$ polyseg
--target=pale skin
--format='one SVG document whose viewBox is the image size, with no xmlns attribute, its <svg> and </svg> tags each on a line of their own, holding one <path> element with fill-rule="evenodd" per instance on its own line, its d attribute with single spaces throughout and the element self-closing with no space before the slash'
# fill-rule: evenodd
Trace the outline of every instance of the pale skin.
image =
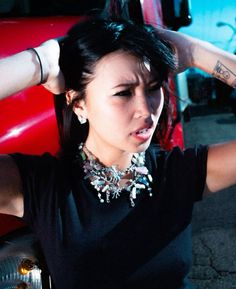
<svg viewBox="0 0 236 289">
<path fill-rule="evenodd" d="M 134 134 L 137 130 L 148 127 L 149 133 L 152 134 L 160 115 L 163 104 L 163 92 L 146 68 L 134 56 L 119 51 L 106 56 L 98 62 L 95 68 L 95 76 L 86 88 L 86 100 L 75 103 L 74 112 L 88 119 L 91 128 L 85 145 L 107 166 L 115 164 L 122 170 L 129 165 L 133 153 L 147 149 L 151 138 L 137 138 Z M 174 32 L 160 29 L 156 32 L 162 37 L 172 42 L 175 48 L 178 62 L 177 72 L 180 72 L 191 66 L 199 68 L 208 73 L 234 87 L 236 83 L 236 57 L 205 42 Z M 37 85 L 40 79 L 40 68 L 36 55 L 31 51 L 25 51 L 0 61 L 0 100 L 28 87 Z M 227 143 L 210 146 L 207 164 L 207 174 L 205 194 L 213 193 L 236 183 L 236 140 Z M 4 213 L 22 217 L 24 211 L 21 179 L 16 165 L 9 156 L 4 155 L 0 156 L 0 213 Z M 59 47 L 57 41 L 51 40 L 36 48 L 42 60 L 44 72 L 45 88 L 56 94 L 64 91 L 64 80 L 58 65 Z M 94 97 L 95 93 L 100 93 L 100 100 L 104 99 L 103 110 Z M 79 93 L 75 91 L 67 91 L 67 97 L 68 101 Z M 129 91 L 129 96 L 123 95 L 123 91 Z M 105 123 L 107 118 L 113 121 Z M 108 132 L 113 132 L 112 137 Z M 105 82 L 101 79 L 110 80 Z"/>
<path fill-rule="evenodd" d="M 156 79 L 151 77 L 150 73 L 140 61 L 135 57 L 122 51 L 118 51 L 105 56 L 97 65 L 93 79 L 88 85 L 86 91 L 87 97 L 82 101 L 76 104 L 74 110 L 76 114 L 81 115 L 89 121 L 89 133 L 86 142 L 86 146 L 107 166 L 117 164 L 120 169 L 124 169 L 129 166 L 133 153 L 146 150 L 150 143 L 151 137 L 146 140 L 135 138 L 135 132 L 143 128 L 149 128 L 148 135 L 152 135 L 157 124 L 163 107 L 163 94 L 159 83 Z M 67 96 L 70 97 L 70 91 Z"/>
</svg>

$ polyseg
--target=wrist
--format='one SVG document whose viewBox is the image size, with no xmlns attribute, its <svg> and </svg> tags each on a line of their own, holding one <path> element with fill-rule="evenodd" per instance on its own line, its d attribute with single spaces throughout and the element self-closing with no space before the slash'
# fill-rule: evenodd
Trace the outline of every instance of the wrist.
<svg viewBox="0 0 236 289">
<path fill-rule="evenodd" d="M 198 40 L 193 41 L 191 49 L 192 53 L 192 66 L 200 69 L 204 68 L 204 67 L 208 61 L 207 62 L 207 57 L 209 57 L 211 56 L 206 54 L 209 49 L 208 47 L 212 44 L 209 44 L 209 43 L 198 39 Z"/>
<path fill-rule="evenodd" d="M 39 46 L 33 49 L 37 52 L 36 56 L 39 66 L 39 74 L 40 80 L 39 84 L 43 84 L 47 82 L 49 76 L 50 66 L 48 57 L 47 52 L 43 46 Z"/>
<path fill-rule="evenodd" d="M 55 40 L 48 40 L 39 46 L 37 49 L 40 54 L 42 58 L 41 57 L 44 73 L 44 82 L 46 86 L 51 86 L 53 82 L 54 83 L 58 82 L 58 80 L 60 73 L 59 60 L 60 48 L 58 42 Z"/>
<path fill-rule="evenodd" d="M 32 59 L 35 64 L 36 68 L 35 69 L 35 78 L 37 82 L 38 85 L 40 85 L 46 82 L 48 77 L 48 67 L 46 59 L 43 50 L 42 51 L 41 47 L 31 48 L 31 47 L 27 49 L 31 54 L 33 58 Z"/>
<path fill-rule="evenodd" d="M 36 76 L 37 78 L 37 74 L 39 74 L 40 80 L 38 83 L 38 85 L 43 84 L 44 82 L 44 73 L 43 66 L 40 55 L 39 55 L 38 51 L 34 48 L 30 48 L 32 47 L 28 48 L 27 50 L 32 52 L 33 60 L 35 60 L 35 62 L 36 62 L 39 69 L 36 68 Z M 37 73 L 38 72 L 39 70 L 39 73 Z"/>
</svg>

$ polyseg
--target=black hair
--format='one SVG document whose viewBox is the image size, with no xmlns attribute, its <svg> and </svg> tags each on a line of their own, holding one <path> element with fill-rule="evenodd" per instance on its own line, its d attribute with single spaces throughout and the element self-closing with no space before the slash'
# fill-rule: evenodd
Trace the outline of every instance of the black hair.
<svg viewBox="0 0 236 289">
<path fill-rule="evenodd" d="M 104 20 L 104 13 L 102 17 L 90 18 L 82 21 L 71 28 L 68 32 L 66 37 L 60 44 L 61 48 L 60 59 L 60 66 L 65 78 L 66 91 L 72 89 L 79 92 L 79 98 L 84 98 L 86 86 L 93 77 L 94 68 L 96 64 L 101 58 L 110 53 L 120 50 L 127 52 L 143 60 L 147 59 L 160 82 L 164 87 L 167 82 L 169 72 L 175 68 L 175 58 L 170 44 L 159 38 L 154 28 L 149 25 L 141 25 L 135 24 L 128 20 L 120 19 L 117 17 L 109 17 L 107 13 Z M 73 107 L 74 103 L 78 98 L 73 99 L 68 106 L 64 96 L 60 102 L 57 95 L 56 109 L 58 117 L 62 154 L 67 155 L 73 155 L 79 142 L 84 142 L 87 136 L 89 124 L 80 125 L 73 111 Z M 164 135 L 166 126 L 167 112 L 165 107 L 161 117 L 157 137 L 160 138 Z M 167 105 L 168 100 L 164 101 Z"/>
</svg>

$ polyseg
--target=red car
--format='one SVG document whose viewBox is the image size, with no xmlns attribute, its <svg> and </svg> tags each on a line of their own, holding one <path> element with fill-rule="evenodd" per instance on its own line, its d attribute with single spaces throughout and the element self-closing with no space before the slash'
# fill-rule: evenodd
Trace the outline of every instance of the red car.
<svg viewBox="0 0 236 289">
<path fill-rule="evenodd" d="M 0 58 L 7 56 L 28 48 L 36 46 L 48 39 L 63 36 L 72 25 L 77 22 L 89 11 L 96 9 L 102 9 L 106 1 L 66 0 L 4 0 L 0 2 L 0 37 L 1 41 L 0 50 Z M 55 154 L 59 149 L 57 123 L 54 108 L 54 96 L 41 86 L 35 86 L 35 87 L 25 90 L 0 101 L 0 153 L 4 153 L 19 152 L 31 154 L 40 154 L 46 151 Z M 132 0 L 130 3 L 129 11 L 132 18 L 137 22 L 143 21 L 157 26 L 164 25 L 173 29 L 177 29 L 181 26 L 189 24 L 191 20 L 188 9 L 188 1 L 184 0 L 180 1 L 170 0 Z M 165 138 L 162 144 L 165 148 L 169 149 L 177 145 L 183 148 L 183 136 L 180 116 L 178 110 L 177 100 L 174 95 L 170 95 L 170 103 L 172 112 L 170 124 Z M 0 214 L 0 237 L 18 228 L 25 226 L 18 218 Z M 173 79 L 170 79 L 171 91 L 175 91 L 175 84 Z M 0 251 L 0 262 L 1 260 L 1 249 Z"/>
</svg>

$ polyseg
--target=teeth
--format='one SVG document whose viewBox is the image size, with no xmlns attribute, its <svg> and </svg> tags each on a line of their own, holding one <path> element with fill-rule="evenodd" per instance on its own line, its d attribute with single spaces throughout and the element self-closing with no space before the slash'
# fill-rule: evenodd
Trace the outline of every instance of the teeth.
<svg viewBox="0 0 236 289">
<path fill-rule="evenodd" d="M 139 134 L 143 134 L 147 132 L 149 130 L 146 128 L 141 130 L 140 130 L 136 133 Z"/>
</svg>

